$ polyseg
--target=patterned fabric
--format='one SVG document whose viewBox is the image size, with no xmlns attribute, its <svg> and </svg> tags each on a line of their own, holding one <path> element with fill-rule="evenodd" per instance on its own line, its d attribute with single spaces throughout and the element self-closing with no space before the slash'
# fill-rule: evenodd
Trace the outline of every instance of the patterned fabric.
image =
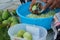
<svg viewBox="0 0 60 40">
<path fill-rule="evenodd" d="M 60 22 L 56 22 L 55 25 L 55 26 L 59 26 L 60 24 Z"/>
</svg>

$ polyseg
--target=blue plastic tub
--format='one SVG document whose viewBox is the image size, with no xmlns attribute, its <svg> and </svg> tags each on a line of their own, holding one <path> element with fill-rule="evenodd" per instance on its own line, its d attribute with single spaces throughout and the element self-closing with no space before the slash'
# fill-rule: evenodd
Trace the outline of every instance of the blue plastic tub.
<svg viewBox="0 0 60 40">
<path fill-rule="evenodd" d="M 34 24 L 40 26 L 42 26 L 48 30 L 51 29 L 51 25 L 53 18 L 54 17 L 44 18 L 28 18 L 25 16 L 31 13 L 29 10 L 30 4 L 32 2 L 28 2 L 24 4 L 23 4 L 18 7 L 16 11 L 18 15 L 20 18 L 21 23 Z M 59 12 L 60 10 L 60 9 L 56 9 L 55 12 Z M 48 10 L 49 10 L 49 9 L 48 8 Z M 46 9 L 46 11 L 47 11 L 47 10 Z"/>
</svg>

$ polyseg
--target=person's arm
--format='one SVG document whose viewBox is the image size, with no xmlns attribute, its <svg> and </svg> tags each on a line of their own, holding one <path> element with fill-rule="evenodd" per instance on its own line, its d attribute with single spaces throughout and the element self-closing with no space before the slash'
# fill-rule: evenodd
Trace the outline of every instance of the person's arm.
<svg viewBox="0 0 60 40">
<path fill-rule="evenodd" d="M 48 0 L 41 0 L 46 3 L 47 3 Z"/>
<path fill-rule="evenodd" d="M 54 0 L 53 4 L 49 7 L 52 9 L 57 8 L 60 8 L 60 0 Z"/>
<path fill-rule="evenodd" d="M 53 2 L 53 0 L 50 0 L 46 1 L 46 4 L 43 8 L 44 10 L 48 8 Z"/>
<path fill-rule="evenodd" d="M 60 8 L 60 0 L 47 0 L 46 3 L 46 5 L 42 8 L 45 9 L 48 7 L 51 9 L 58 8 Z M 43 2 L 45 2 L 44 0 Z"/>
<path fill-rule="evenodd" d="M 32 0 L 32 1 L 30 5 L 30 9 L 29 7 L 30 11 L 32 11 L 32 7 L 36 2 L 36 0 Z"/>
<path fill-rule="evenodd" d="M 30 6 L 33 6 L 35 4 L 36 0 L 32 0 L 32 2 Z"/>
</svg>

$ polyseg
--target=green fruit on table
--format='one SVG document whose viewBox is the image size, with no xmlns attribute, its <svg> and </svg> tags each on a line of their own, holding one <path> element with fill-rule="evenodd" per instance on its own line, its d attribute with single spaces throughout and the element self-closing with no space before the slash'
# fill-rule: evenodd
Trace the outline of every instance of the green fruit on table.
<svg viewBox="0 0 60 40">
<path fill-rule="evenodd" d="M 18 18 L 14 16 L 12 17 L 11 18 L 12 23 L 14 21 L 19 22 Z"/>
<path fill-rule="evenodd" d="M 17 37 L 19 37 L 23 38 L 23 34 L 25 33 L 25 30 L 20 30 L 19 32 L 18 30 Z"/>
<path fill-rule="evenodd" d="M 32 8 L 32 11 L 36 10 L 37 6 L 35 4 Z"/>
<path fill-rule="evenodd" d="M 9 17 L 7 20 L 11 22 L 12 22 L 11 19 L 13 17 Z"/>
<path fill-rule="evenodd" d="M 34 14 L 30 13 L 32 14 L 27 15 L 27 17 L 32 18 L 37 18 L 39 16 Z"/>
<path fill-rule="evenodd" d="M 13 26 L 17 24 L 19 23 L 17 22 L 13 22 L 12 21 L 11 26 Z"/>
<path fill-rule="evenodd" d="M 13 10 L 12 13 L 13 15 L 17 15 L 16 10 Z"/>
<path fill-rule="evenodd" d="M 8 10 L 4 10 L 3 15 L 2 13 L 2 18 L 3 20 L 8 19 L 9 16 L 10 18 L 10 14 Z"/>
<path fill-rule="evenodd" d="M 0 22 L 2 22 L 2 17 L 0 15 Z"/>
<path fill-rule="evenodd" d="M 0 30 L 3 26 L 2 23 L 1 25 L 0 23 Z"/>
<path fill-rule="evenodd" d="M 28 39 L 32 39 L 32 34 L 28 33 L 30 32 L 25 32 L 23 36 L 23 37 Z"/>
<path fill-rule="evenodd" d="M 0 24 L 0 29 L 6 27 L 4 24 Z"/>
<path fill-rule="evenodd" d="M 32 13 L 28 15 L 27 16 L 27 17 L 32 18 L 46 18 L 52 16 L 56 15 L 55 14 L 55 11 L 50 11 L 46 13 L 42 13 L 41 15 L 32 14 Z"/>
<path fill-rule="evenodd" d="M 0 16 L 2 16 L 3 10 L 0 10 Z"/>
<path fill-rule="evenodd" d="M 3 11 L 4 10 L 0 10 L 0 17 L 2 15 Z"/>
<path fill-rule="evenodd" d="M 51 10 L 53 11 L 49 11 L 48 14 L 48 15 L 53 16 L 55 15 L 55 11 Z"/>
<path fill-rule="evenodd" d="M 26 40 L 31 40 L 33 39 L 27 38 L 23 38 Z"/>
<path fill-rule="evenodd" d="M 8 20 L 4 20 L 3 22 L 2 20 L 2 25 L 3 23 L 6 27 L 8 25 L 9 21 Z"/>
</svg>

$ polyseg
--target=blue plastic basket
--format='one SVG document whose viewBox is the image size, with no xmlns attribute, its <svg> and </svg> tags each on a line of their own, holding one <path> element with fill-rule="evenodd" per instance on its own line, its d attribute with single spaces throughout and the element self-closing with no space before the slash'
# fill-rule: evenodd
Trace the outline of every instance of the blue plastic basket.
<svg viewBox="0 0 60 40">
<path fill-rule="evenodd" d="M 42 26 L 48 30 L 51 29 L 51 25 L 53 18 L 54 17 L 44 18 L 29 18 L 25 16 L 31 13 L 29 10 L 30 4 L 32 2 L 28 2 L 24 4 L 23 4 L 18 7 L 16 11 L 18 15 L 20 18 L 21 23 L 34 24 L 40 26 Z M 56 9 L 55 12 L 59 12 L 60 10 L 60 9 Z M 45 13 L 47 11 L 46 9 Z M 48 10 L 49 10 L 49 9 L 48 8 Z"/>
</svg>

